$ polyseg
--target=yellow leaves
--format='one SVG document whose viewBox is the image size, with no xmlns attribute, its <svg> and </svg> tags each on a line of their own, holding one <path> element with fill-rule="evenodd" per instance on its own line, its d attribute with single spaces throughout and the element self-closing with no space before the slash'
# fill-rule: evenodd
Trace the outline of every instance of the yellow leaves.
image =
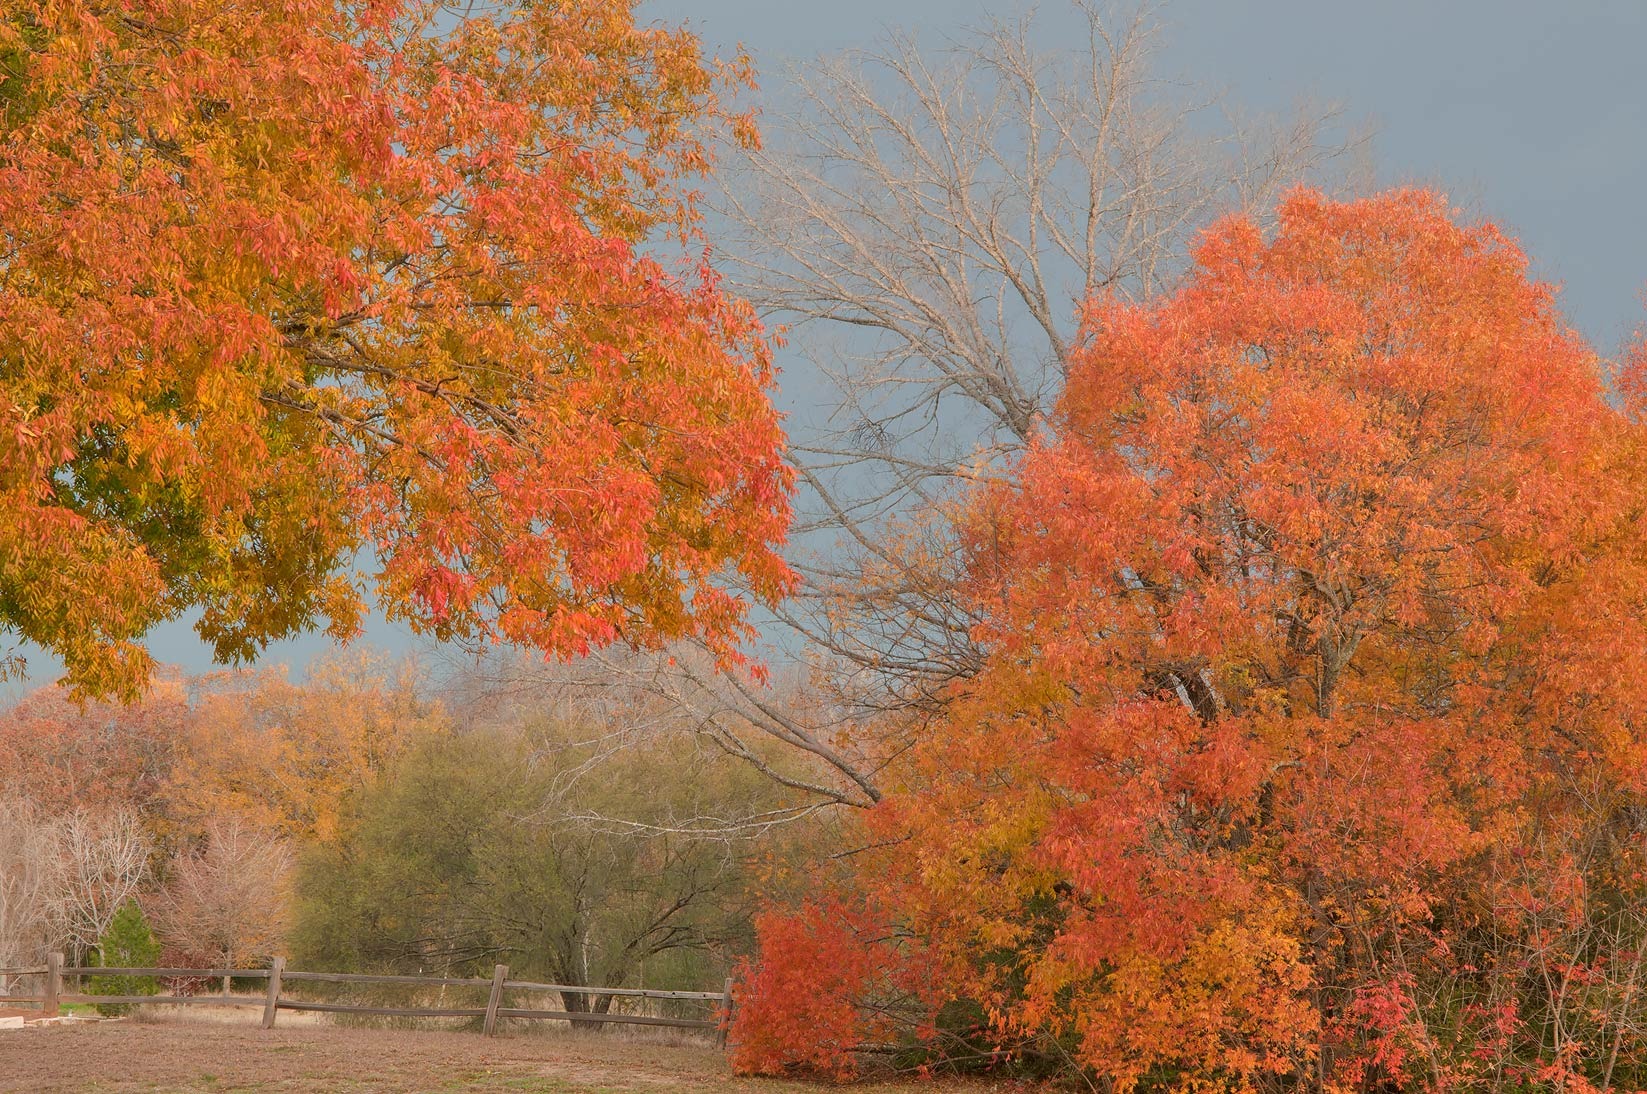
<svg viewBox="0 0 1647 1094">
<path fill-rule="evenodd" d="M 1312 1060 L 1321 1018 L 1308 1000 L 1314 977 L 1293 932 L 1297 919 L 1278 892 L 1248 917 L 1238 912 L 1196 936 L 1179 957 L 1168 959 L 1144 949 L 1114 954 L 1100 977 L 1083 961 L 1064 958 L 1057 945 L 1031 957 L 1025 1000 L 1010 1020 L 1070 1028 L 1075 1035 L 1077 1058 L 1120 1090 L 1153 1089 L 1230 1092 L 1255 1090 L 1267 1076 L 1295 1073 Z"/>
<path fill-rule="evenodd" d="M 206 681 L 184 727 L 170 793 L 169 812 L 185 829 L 205 827 L 213 817 L 238 816 L 260 830 L 299 842 L 333 840 L 353 797 L 399 756 L 414 738 L 441 730 L 441 713 L 415 696 L 407 665 L 397 666 L 367 654 L 352 654 L 314 665 L 306 685 L 291 684 L 277 671 L 231 674 Z"/>
</svg>

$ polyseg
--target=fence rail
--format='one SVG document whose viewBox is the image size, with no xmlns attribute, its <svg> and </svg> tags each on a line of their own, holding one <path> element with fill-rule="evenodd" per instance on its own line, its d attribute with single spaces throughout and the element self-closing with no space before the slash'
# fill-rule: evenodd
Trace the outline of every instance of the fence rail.
<svg viewBox="0 0 1647 1094">
<path fill-rule="evenodd" d="M 485 1035 L 495 1035 L 498 1018 L 565 1020 L 578 1025 L 633 1024 L 716 1031 L 723 1046 L 732 1008 L 732 980 L 727 980 L 721 992 L 688 991 L 567 985 L 508 979 L 508 966 L 496 965 L 492 977 L 447 977 L 319 972 L 284 969 L 284 958 L 276 958 L 268 968 L 249 969 L 68 966 L 60 954 L 51 954 L 45 966 L 0 967 L 0 984 L 25 975 L 44 979 L 40 994 L 0 994 L 0 1003 L 38 1003 L 45 1014 L 55 1015 L 63 1003 L 262 1006 L 262 1028 L 273 1028 L 279 1010 L 393 1017 L 445 1017 L 482 1018 Z M 392 1007 L 302 1000 L 283 996 L 283 986 L 295 982 L 396 985 L 432 988 L 469 987 L 490 989 L 486 1007 Z M 202 994 L 198 995 L 105 995 L 64 991 L 64 978 L 84 976 L 149 977 L 159 979 L 203 978 L 260 979 L 268 981 L 263 995 Z M 713 1017 L 698 1019 L 623 1013 L 545 1009 L 503 1005 L 506 993 L 551 993 L 580 995 L 592 1001 L 596 997 L 716 1003 Z"/>
</svg>

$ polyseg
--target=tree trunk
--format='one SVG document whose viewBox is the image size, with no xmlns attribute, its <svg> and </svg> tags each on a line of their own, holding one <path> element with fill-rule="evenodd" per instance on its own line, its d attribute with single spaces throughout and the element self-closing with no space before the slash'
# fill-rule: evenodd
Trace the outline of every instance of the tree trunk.
<svg viewBox="0 0 1647 1094">
<path fill-rule="evenodd" d="M 589 994 L 581 991 L 562 991 L 561 995 L 563 1002 L 563 1009 L 574 1016 L 596 1013 L 605 1013 L 605 1009 L 598 1006 L 591 1008 Z M 593 1031 L 600 1029 L 601 1023 L 592 1021 L 586 1018 L 574 1017 L 570 1020 L 572 1028 L 576 1031 Z"/>
</svg>

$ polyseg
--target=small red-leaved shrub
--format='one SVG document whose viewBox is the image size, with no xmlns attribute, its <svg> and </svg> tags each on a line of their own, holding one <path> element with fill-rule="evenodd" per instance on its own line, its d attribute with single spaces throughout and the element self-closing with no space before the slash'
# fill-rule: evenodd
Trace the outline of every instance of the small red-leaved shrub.
<svg viewBox="0 0 1647 1094">
<path fill-rule="evenodd" d="M 908 1015 L 921 1012 L 920 981 L 903 947 L 889 945 L 888 931 L 869 913 L 834 897 L 806 904 L 793 911 L 765 913 L 756 923 L 762 947 L 760 962 L 745 962 L 739 972 L 731 1034 L 734 1068 L 742 1073 L 767 1075 L 798 1071 L 843 1080 L 857 1074 L 856 1050 L 868 1044 L 885 1043 L 901 1030 L 921 1026 Z"/>
</svg>

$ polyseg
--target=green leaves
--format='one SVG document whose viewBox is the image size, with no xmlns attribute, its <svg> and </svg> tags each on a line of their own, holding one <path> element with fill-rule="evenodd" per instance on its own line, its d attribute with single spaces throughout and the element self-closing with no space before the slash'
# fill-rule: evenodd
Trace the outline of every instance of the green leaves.
<svg viewBox="0 0 1647 1094">
<path fill-rule="evenodd" d="M 98 942 L 96 964 L 101 967 L 118 968 L 157 968 L 161 950 L 145 915 L 135 901 L 127 901 L 114 916 L 108 928 Z M 159 984 L 154 977 L 95 975 L 89 979 L 89 994 L 102 995 L 154 995 L 159 993 Z M 97 1004 L 98 1013 L 106 1015 L 121 1015 L 131 1012 L 132 1004 Z"/>
</svg>

